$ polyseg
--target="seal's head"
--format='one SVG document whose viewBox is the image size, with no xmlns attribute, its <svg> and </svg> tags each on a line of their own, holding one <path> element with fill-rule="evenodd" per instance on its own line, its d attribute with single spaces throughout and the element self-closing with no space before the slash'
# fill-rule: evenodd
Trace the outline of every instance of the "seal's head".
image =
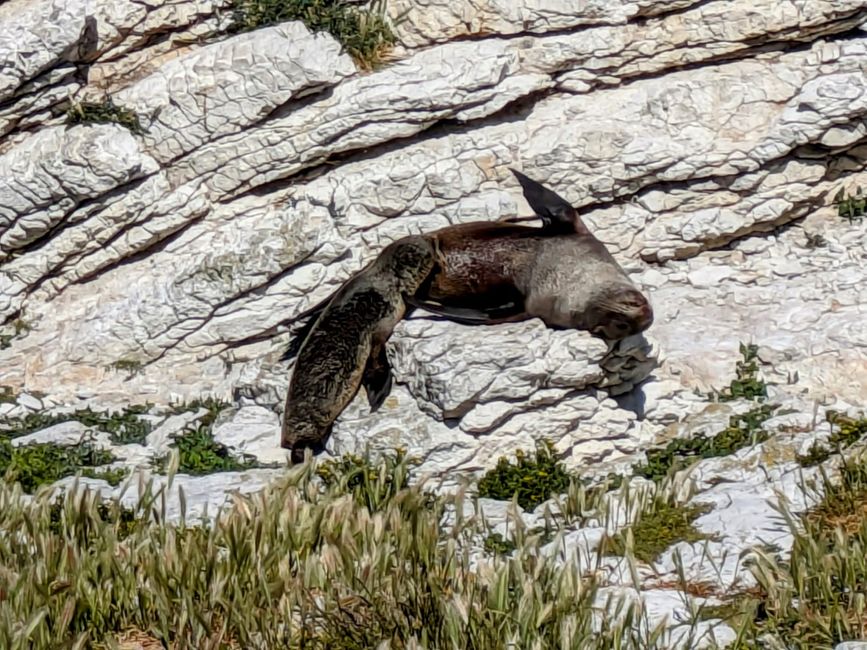
<svg viewBox="0 0 867 650">
<path fill-rule="evenodd" d="M 380 258 L 381 262 L 394 277 L 401 292 L 414 293 L 419 285 L 430 273 L 435 253 L 434 244 L 429 240 L 420 236 L 410 236 L 396 242 L 387 247 Z"/>
<path fill-rule="evenodd" d="M 648 301 L 642 293 L 632 286 L 623 285 L 607 288 L 591 300 L 585 314 L 587 328 L 590 332 L 608 340 L 618 340 L 641 332 L 647 329 L 653 322 L 653 311 Z"/>
</svg>

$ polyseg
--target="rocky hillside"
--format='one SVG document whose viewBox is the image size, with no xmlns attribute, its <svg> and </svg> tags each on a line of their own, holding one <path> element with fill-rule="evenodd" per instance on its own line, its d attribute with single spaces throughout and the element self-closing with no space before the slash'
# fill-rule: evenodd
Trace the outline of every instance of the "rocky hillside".
<svg viewBox="0 0 867 650">
<path fill-rule="evenodd" d="M 395 43 L 364 53 L 295 20 L 245 31 L 229 1 L 7 0 L 0 7 L 0 413 L 0 439 L 17 452 L 75 443 L 94 457 L 73 459 L 70 466 L 151 471 L 180 439 L 211 455 L 181 467 L 180 481 L 193 512 L 221 503 L 229 489 L 255 490 L 280 473 L 279 419 L 292 365 L 279 360 L 299 319 L 396 238 L 450 224 L 530 215 L 510 166 L 542 181 L 581 209 L 587 223 L 651 298 L 656 321 L 646 334 L 611 348 L 585 333 L 548 330 L 539 321 L 493 326 L 463 326 L 418 313 L 399 325 L 388 348 L 398 383 L 380 411 L 371 415 L 362 394 L 339 419 L 328 448 L 334 454 L 403 446 L 447 486 L 494 467 L 500 457 L 549 439 L 572 471 L 603 475 L 650 462 L 652 446 L 735 430 L 750 434 L 699 466 L 695 499 L 713 507 L 696 520 L 725 569 L 709 577 L 700 554 L 693 555 L 695 574 L 725 590 L 743 576 L 736 554 L 757 544 L 791 545 L 791 536 L 768 501 L 779 489 L 805 504 L 793 482 L 814 442 L 834 438 L 832 410 L 855 418 L 867 400 L 867 237 L 859 188 L 867 183 L 867 0 L 501 0 L 389 0 Z M 666 555 L 654 567 L 657 576 L 676 572 Z M 678 605 L 664 593 L 658 611 L 668 616 Z M 66 470 L 35 479 L 34 485 L 72 474 Z"/>
</svg>

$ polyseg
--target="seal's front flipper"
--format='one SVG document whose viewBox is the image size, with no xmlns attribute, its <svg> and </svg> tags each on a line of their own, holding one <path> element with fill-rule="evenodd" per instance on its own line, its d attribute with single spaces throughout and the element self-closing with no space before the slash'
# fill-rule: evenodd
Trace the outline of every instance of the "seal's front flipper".
<svg viewBox="0 0 867 650">
<path fill-rule="evenodd" d="M 518 321 L 522 320 L 526 317 L 523 302 L 509 302 L 494 306 L 475 308 L 448 305 L 436 301 L 420 299 L 416 297 L 408 297 L 407 302 L 414 306 L 459 323 L 468 324 L 493 324 Z"/>
<path fill-rule="evenodd" d="M 510 169 L 521 184 L 524 196 L 530 206 L 543 221 L 543 230 L 553 234 L 568 233 L 589 234 L 589 231 L 581 219 L 574 207 L 556 193 L 511 167 Z"/>
<path fill-rule="evenodd" d="M 384 344 L 373 344 L 362 378 L 362 384 L 365 389 L 371 413 L 377 411 L 391 391 L 393 382 L 391 370 Z"/>
</svg>

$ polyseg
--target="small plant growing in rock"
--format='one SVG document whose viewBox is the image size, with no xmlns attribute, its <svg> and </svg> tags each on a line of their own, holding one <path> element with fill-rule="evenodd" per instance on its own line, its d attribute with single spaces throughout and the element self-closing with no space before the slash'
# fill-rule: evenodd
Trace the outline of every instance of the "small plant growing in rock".
<svg viewBox="0 0 867 650">
<path fill-rule="evenodd" d="M 649 450 L 646 454 L 646 462 L 633 466 L 633 473 L 653 481 L 659 481 L 699 460 L 729 455 L 744 447 L 761 443 L 768 439 L 769 434 L 760 426 L 773 415 L 775 408 L 764 403 L 743 414 L 731 416 L 727 427 L 713 436 L 698 435 L 688 439 L 674 439 L 663 448 Z"/>
<path fill-rule="evenodd" d="M 716 396 L 719 401 L 730 401 L 738 399 L 763 400 L 767 398 L 767 387 L 764 381 L 759 378 L 758 368 L 759 364 L 758 355 L 758 346 L 754 344 L 745 344 L 741 343 L 739 347 L 742 358 L 736 365 L 736 378 L 732 380 L 729 387 L 720 392 Z"/>
<path fill-rule="evenodd" d="M 339 459 L 324 461 L 317 466 L 316 473 L 325 485 L 353 495 L 357 504 L 367 508 L 370 512 L 379 511 L 386 505 L 402 490 L 408 487 L 411 468 L 419 463 L 415 460 L 407 458 L 404 449 L 397 449 L 394 454 L 385 454 L 374 464 L 368 455 L 361 457 L 351 454 L 343 455 Z"/>
<path fill-rule="evenodd" d="M 500 458 L 496 467 L 484 475 L 478 485 L 479 496 L 501 500 L 509 500 L 516 496 L 519 505 L 526 510 L 531 510 L 552 496 L 565 493 L 570 485 L 570 476 L 555 457 L 553 444 L 547 440 L 537 444 L 535 455 L 530 456 L 521 450 L 515 452 L 516 463 L 512 463 L 504 457 Z"/>
<path fill-rule="evenodd" d="M 492 554 L 505 555 L 509 554 L 517 548 L 516 544 L 511 540 L 504 538 L 502 534 L 497 532 L 492 532 L 484 539 L 484 547 L 487 552 Z"/>
<path fill-rule="evenodd" d="M 709 505 L 678 506 L 665 499 L 655 498 L 650 501 L 650 507 L 641 513 L 635 523 L 603 541 L 603 550 L 610 555 L 626 555 L 629 546 L 627 530 L 631 531 L 633 553 L 636 558 L 646 563 L 650 564 L 657 560 L 662 553 L 674 544 L 683 541 L 689 543 L 709 539 L 709 536 L 697 530 L 693 524 L 696 519 L 712 509 Z"/>
<path fill-rule="evenodd" d="M 109 368 L 117 371 L 126 372 L 128 377 L 132 377 L 141 372 L 143 365 L 140 361 L 133 359 L 120 359 L 109 365 Z"/>
<path fill-rule="evenodd" d="M 49 484 L 87 468 L 93 468 L 111 463 L 117 459 L 109 452 L 98 448 L 92 442 L 86 441 L 74 446 L 60 446 L 52 444 L 34 444 L 13 446 L 9 438 L 0 436 L 0 475 L 5 475 L 7 480 L 18 481 L 25 492 L 32 493 L 40 486 Z"/>
<path fill-rule="evenodd" d="M 0 349 L 6 349 L 10 347 L 13 340 L 20 338 L 31 329 L 30 324 L 21 318 L 17 318 L 13 320 L 4 333 L 0 334 Z"/>
<path fill-rule="evenodd" d="M 809 467 L 817 465 L 825 461 L 836 451 L 841 451 L 867 436 L 867 417 L 851 418 L 829 410 L 826 414 L 826 420 L 831 424 L 832 430 L 826 445 L 821 444 L 817 441 L 812 444 L 806 454 L 798 455 L 796 459 L 802 467 Z"/>
<path fill-rule="evenodd" d="M 195 422 L 173 436 L 172 446 L 177 448 L 179 456 L 178 471 L 192 475 L 204 475 L 218 472 L 235 471 L 268 466 L 258 462 L 254 456 L 247 454 L 234 454 L 230 448 L 214 439 L 213 434 L 213 426 L 218 416 L 229 404 L 215 398 L 209 397 L 175 405 L 171 411 L 176 414 L 206 408 L 206 413 Z M 166 456 L 155 458 L 154 463 L 158 470 L 165 471 L 170 457 Z"/>
<path fill-rule="evenodd" d="M 88 427 L 108 433 L 115 444 L 127 444 L 132 443 L 143 444 L 153 426 L 138 417 L 149 409 L 150 404 L 129 406 L 119 412 L 107 411 L 95 411 L 89 407 L 76 410 L 71 413 L 50 413 L 43 411 L 28 414 L 21 417 L 0 419 L 0 436 L 15 437 L 26 435 L 63 422 L 77 421 Z"/>
<path fill-rule="evenodd" d="M 10 386 L 0 386 L 0 404 L 5 403 L 16 403 L 18 396 L 15 390 Z"/>
<path fill-rule="evenodd" d="M 135 112 L 127 108 L 114 104 L 112 98 L 108 97 L 102 102 L 72 102 L 67 111 L 66 122 L 70 125 L 88 123 L 116 123 L 135 134 L 142 135 L 144 131 Z"/>
<path fill-rule="evenodd" d="M 300 20 L 313 32 L 327 31 L 337 40 L 362 68 L 369 69 L 379 64 L 388 50 L 397 41 L 385 15 L 385 3 L 381 0 L 374 0 L 365 8 L 356 7 L 342 0 L 234 0 L 235 28 L 244 31 L 288 21 Z"/>
<path fill-rule="evenodd" d="M 835 197 L 833 203 L 837 208 L 839 216 L 850 221 L 863 218 L 867 209 L 867 199 L 863 196 L 861 186 L 857 187 L 854 195 L 847 195 L 846 190 L 842 187 Z"/>
</svg>

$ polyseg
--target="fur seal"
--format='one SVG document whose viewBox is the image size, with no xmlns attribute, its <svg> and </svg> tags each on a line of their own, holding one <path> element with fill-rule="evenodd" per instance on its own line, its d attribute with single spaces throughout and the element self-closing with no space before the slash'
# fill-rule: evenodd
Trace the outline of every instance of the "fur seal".
<svg viewBox="0 0 867 650">
<path fill-rule="evenodd" d="M 410 236 L 394 242 L 385 248 L 376 260 L 354 276 L 332 297 L 313 321 L 300 345 L 286 400 L 281 436 L 281 447 L 291 450 L 292 462 L 303 461 L 305 447 L 316 453 L 322 450 L 334 421 L 353 398 L 361 385 L 365 386 L 371 410 L 376 410 L 390 391 L 392 380 L 384 345 L 406 311 L 405 296 L 414 293 L 431 272 L 436 262 L 435 240 L 421 236 Z"/>
<path fill-rule="evenodd" d="M 439 252 L 439 262 L 431 275 L 407 301 L 407 306 L 419 307 L 454 321 L 469 324 L 491 324 L 541 318 L 549 327 L 583 329 L 612 342 L 646 330 L 653 323 L 653 313 L 649 303 L 601 242 L 587 228 L 576 209 L 556 193 L 518 171 L 511 169 L 521 185 L 524 196 L 542 223 L 541 228 L 514 224 L 527 218 L 495 222 L 474 222 L 447 227 L 424 236 L 433 240 Z M 290 359 L 297 354 L 300 345 L 326 302 L 310 310 L 311 315 L 301 327 L 282 358 Z"/>
<path fill-rule="evenodd" d="M 653 313 L 649 303 L 605 247 L 587 228 L 576 209 L 556 193 L 517 171 L 511 169 L 521 184 L 525 198 L 543 223 L 541 228 L 498 222 L 480 222 L 451 226 L 429 234 L 436 242 L 441 260 L 432 275 L 408 301 L 413 305 L 454 320 L 466 323 L 494 323 L 524 320 L 537 317 L 551 327 L 583 329 L 612 342 L 646 330 L 653 322 Z"/>
</svg>

